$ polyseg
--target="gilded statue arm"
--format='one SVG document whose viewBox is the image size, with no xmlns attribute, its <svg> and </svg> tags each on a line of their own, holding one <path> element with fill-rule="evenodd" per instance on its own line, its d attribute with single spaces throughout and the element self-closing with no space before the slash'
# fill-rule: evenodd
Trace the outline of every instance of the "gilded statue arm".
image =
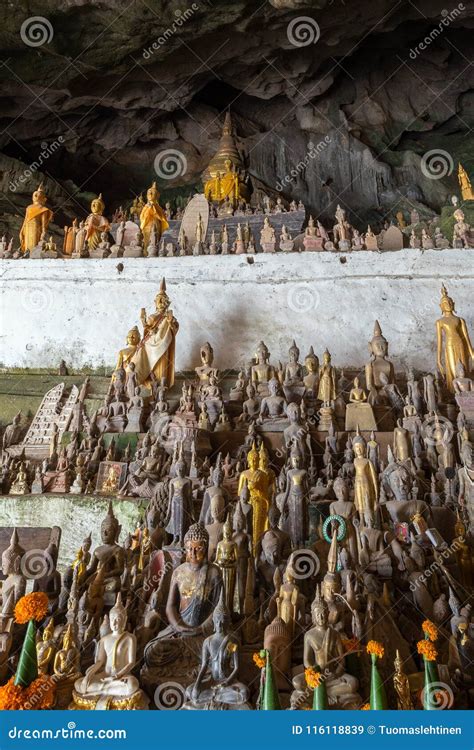
<svg viewBox="0 0 474 750">
<path fill-rule="evenodd" d="M 442 362 L 442 346 L 443 342 L 442 335 L 442 330 L 441 325 L 439 320 L 436 321 L 437 337 L 437 366 L 440 373 L 444 378 L 445 374 L 444 369 Z"/>
<path fill-rule="evenodd" d="M 374 488 L 376 505 L 377 503 L 378 505 L 379 490 L 378 483 L 378 478 L 376 473 L 375 468 L 370 459 L 368 460 L 369 466 L 369 470 L 370 474 L 371 482 Z"/>
<path fill-rule="evenodd" d="M 461 327 L 466 343 L 471 360 L 474 360 L 474 349 L 471 343 L 469 334 L 465 320 L 461 317 Z"/>
</svg>

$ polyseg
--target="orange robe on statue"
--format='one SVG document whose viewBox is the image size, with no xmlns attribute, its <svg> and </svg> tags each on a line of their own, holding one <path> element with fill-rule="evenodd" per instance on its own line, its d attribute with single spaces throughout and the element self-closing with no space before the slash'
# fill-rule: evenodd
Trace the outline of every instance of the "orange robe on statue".
<svg viewBox="0 0 474 750">
<path fill-rule="evenodd" d="M 38 245 L 42 235 L 47 229 L 49 223 L 53 217 L 53 212 L 48 208 L 44 206 L 39 206 L 32 204 L 27 207 L 24 220 L 20 232 L 20 241 L 21 251 L 31 250 Z"/>
<path fill-rule="evenodd" d="M 166 378 L 168 387 L 172 387 L 174 383 L 175 365 L 175 339 L 179 326 L 178 322 L 170 313 L 150 315 L 147 321 L 144 336 L 131 360 L 135 365 L 135 371 L 137 375 L 137 380 L 140 385 L 148 382 L 152 372 L 158 381 L 162 378 Z"/>
</svg>

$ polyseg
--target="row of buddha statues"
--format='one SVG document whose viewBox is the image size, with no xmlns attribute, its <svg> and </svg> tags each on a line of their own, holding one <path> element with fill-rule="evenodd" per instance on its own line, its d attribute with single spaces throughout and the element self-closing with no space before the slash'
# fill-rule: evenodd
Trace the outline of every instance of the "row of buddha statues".
<svg viewBox="0 0 474 750">
<path fill-rule="evenodd" d="M 302 427 L 292 435 L 286 451 L 272 450 L 264 433 L 253 430 L 230 455 L 199 454 L 196 444 L 190 448 L 182 432 L 166 448 L 151 433 L 142 434 L 133 455 L 129 443 L 123 451 L 111 442 L 106 456 L 100 457 L 101 436 L 89 430 L 81 441 L 74 434 L 65 449 L 72 461 L 104 475 L 103 492 L 111 498 L 99 535 L 89 535 L 62 571 L 57 570 L 58 549 L 51 543 L 44 551 L 44 565 L 28 577 L 27 555 L 16 528 L 2 558 L 0 680 L 6 680 L 15 668 L 22 629 L 13 622 L 14 606 L 29 587 L 47 594 L 50 606 L 37 642 L 38 668 L 56 682 L 56 708 L 105 709 L 141 709 L 166 706 L 165 692 L 170 683 L 179 690 L 181 709 L 250 709 L 258 706 L 260 680 L 252 655 L 263 648 L 269 653 L 282 708 L 309 708 L 313 699 L 305 680 L 305 669 L 317 669 L 324 677 L 330 708 L 360 708 L 367 701 L 370 668 L 363 656 L 368 640 L 384 643 L 385 657 L 381 667 L 392 708 L 418 708 L 422 665 L 415 646 L 422 620 L 432 620 L 440 631 L 437 668 L 458 709 L 472 706 L 474 623 L 472 617 L 474 498 L 474 450 L 467 428 L 444 421 L 438 432 L 424 438 L 408 427 L 398 426 L 388 447 L 379 433 L 349 435 L 343 448 L 340 435 L 330 430 L 324 440 L 324 454 Z M 145 498 L 145 508 L 135 527 L 122 530 L 113 505 L 122 492 Z M 111 484 L 109 470 L 128 463 L 121 489 Z M 1 476 L 8 483 L 8 466 Z"/>
</svg>

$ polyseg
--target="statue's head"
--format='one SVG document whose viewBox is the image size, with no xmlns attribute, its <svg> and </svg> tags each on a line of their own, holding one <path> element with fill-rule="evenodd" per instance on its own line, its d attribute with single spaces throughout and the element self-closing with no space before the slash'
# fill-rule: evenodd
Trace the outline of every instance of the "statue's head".
<svg viewBox="0 0 474 750">
<path fill-rule="evenodd" d="M 259 454 L 257 450 L 254 442 L 251 449 L 247 455 L 247 460 L 248 466 L 250 470 L 254 471 L 258 468 L 259 464 Z"/>
<path fill-rule="evenodd" d="M 294 423 L 298 422 L 300 415 L 299 406 L 295 402 L 291 402 L 288 406 L 287 411 L 287 416 L 290 422 L 290 423 Z"/>
<path fill-rule="evenodd" d="M 242 502 L 247 503 L 248 503 L 250 495 L 250 493 L 247 482 L 244 478 L 244 480 L 241 491 L 240 492 L 239 498 Z"/>
<path fill-rule="evenodd" d="M 341 579 L 339 573 L 334 573 L 328 572 L 325 576 L 321 584 L 321 592 L 324 599 L 327 603 L 333 599 L 335 593 L 339 593 L 341 589 Z"/>
<path fill-rule="evenodd" d="M 327 348 L 326 349 L 323 354 L 323 364 L 327 366 L 327 365 L 331 364 L 331 355 Z"/>
<path fill-rule="evenodd" d="M 254 386 L 251 384 L 249 384 L 246 389 L 246 393 L 249 400 L 254 399 L 256 392 Z"/>
<path fill-rule="evenodd" d="M 412 487 L 412 478 L 410 472 L 405 466 L 394 463 L 388 465 L 384 472 L 383 479 L 384 487 L 394 499 L 400 502 L 404 502 L 409 500 L 411 487 Z"/>
<path fill-rule="evenodd" d="M 236 532 L 240 532 L 244 530 L 245 526 L 245 519 L 240 502 L 237 502 L 233 518 L 233 522 L 234 528 Z"/>
<path fill-rule="evenodd" d="M 154 203 L 158 201 L 160 195 L 156 185 L 156 182 L 153 182 L 152 186 L 147 190 L 147 200 Z"/>
<path fill-rule="evenodd" d="M 166 292 L 166 282 L 164 278 L 161 280 L 160 290 L 155 298 L 155 306 L 158 313 L 164 313 L 168 308 L 170 304 L 169 298 Z"/>
<path fill-rule="evenodd" d="M 312 345 L 309 352 L 305 358 L 305 366 L 309 374 L 310 373 L 317 373 L 319 366 L 319 362 L 318 357 L 314 353 Z"/>
<path fill-rule="evenodd" d="M 336 497 L 338 501 L 347 501 L 349 498 L 349 490 L 346 482 L 342 477 L 338 476 L 334 481 L 333 486 L 333 490 Z"/>
<path fill-rule="evenodd" d="M 177 476 L 181 478 L 184 478 L 186 473 L 186 464 L 184 460 L 180 459 L 176 464 L 175 468 Z"/>
<path fill-rule="evenodd" d="M 464 221 L 465 217 L 464 213 L 461 209 L 457 209 L 454 213 L 453 215 L 457 222 L 459 222 Z"/>
<path fill-rule="evenodd" d="M 366 451 L 366 446 L 364 438 L 359 435 L 353 439 L 352 445 L 355 457 L 365 457 Z"/>
<path fill-rule="evenodd" d="M 220 494 L 215 494 L 211 497 L 210 506 L 210 511 L 213 521 L 222 521 L 225 508 L 225 501 L 223 496 L 219 493 Z"/>
<path fill-rule="evenodd" d="M 374 326 L 374 331 L 373 336 L 369 344 L 369 350 L 373 355 L 375 357 L 385 357 L 388 353 L 388 343 L 383 334 L 379 323 L 376 319 Z"/>
<path fill-rule="evenodd" d="M 200 355 L 203 365 L 208 366 L 212 365 L 214 354 L 213 349 L 210 343 L 206 342 L 200 349 Z"/>
<path fill-rule="evenodd" d="M 105 208 L 105 206 L 104 202 L 102 198 L 102 194 L 100 193 L 98 197 L 92 200 L 91 205 L 91 212 L 94 214 L 98 215 L 102 215 Z"/>
<path fill-rule="evenodd" d="M 21 565 L 21 561 L 22 557 L 25 552 L 24 548 L 19 543 L 17 530 L 14 527 L 9 546 L 4 551 L 2 555 L 2 571 L 4 575 L 8 575 L 11 573 L 19 572 Z"/>
<path fill-rule="evenodd" d="M 197 523 L 190 526 L 184 538 L 184 544 L 186 556 L 186 561 L 192 565 L 198 566 L 200 567 L 206 561 L 209 541 L 209 534 L 202 523 Z"/>
<path fill-rule="evenodd" d="M 212 478 L 214 486 L 218 487 L 222 484 L 224 475 L 222 469 L 218 465 L 214 470 L 212 474 Z"/>
<path fill-rule="evenodd" d="M 103 544 L 113 544 L 116 542 L 120 532 L 121 527 L 113 511 L 112 502 L 109 502 L 108 512 L 101 525 L 101 536 Z"/>
<path fill-rule="evenodd" d="M 220 599 L 218 603 L 213 612 L 213 619 L 214 629 L 216 633 L 225 633 L 230 625 L 231 621 L 231 616 L 229 611 L 225 603 L 224 598 L 224 591 L 225 590 L 221 589 L 221 594 Z"/>
<path fill-rule="evenodd" d="M 296 469 L 300 468 L 302 463 L 302 459 L 300 451 L 297 444 L 298 443 L 294 443 L 291 450 L 290 459 L 291 464 L 292 468 Z"/>
<path fill-rule="evenodd" d="M 279 536 L 271 529 L 265 533 L 262 539 L 262 550 L 265 560 L 272 565 L 277 565 L 280 559 L 280 545 L 281 547 Z"/>
<path fill-rule="evenodd" d="M 279 391 L 279 381 L 275 378 L 271 378 L 268 383 L 268 389 L 270 393 L 271 396 L 275 396 L 278 395 Z"/>
<path fill-rule="evenodd" d="M 127 337 L 127 344 L 131 346 L 137 346 L 141 340 L 141 336 L 137 326 L 135 326 L 128 332 Z"/>
<path fill-rule="evenodd" d="M 270 353 L 267 347 L 263 341 L 261 341 L 258 346 L 255 355 L 258 364 L 263 364 L 268 362 L 270 355 Z"/>
<path fill-rule="evenodd" d="M 440 308 L 443 313 L 449 313 L 454 312 L 455 308 L 455 304 L 452 298 L 448 295 L 446 287 L 445 288 L 444 283 L 441 288 L 441 293 Z"/>
<path fill-rule="evenodd" d="M 43 641 L 46 641 L 51 640 L 54 634 L 54 620 L 52 617 L 44 629 L 43 634 Z"/>
<path fill-rule="evenodd" d="M 112 633 L 116 634 L 120 634 L 125 631 L 127 620 L 127 612 L 122 603 L 121 594 L 120 591 L 117 595 L 116 603 L 109 612 L 109 622 Z"/>
<path fill-rule="evenodd" d="M 74 644 L 72 624 L 70 622 L 66 628 L 63 638 L 63 642 L 62 646 L 63 650 L 67 650 L 71 649 Z"/>
<path fill-rule="evenodd" d="M 32 197 L 35 204 L 45 205 L 47 198 L 47 197 L 44 191 L 43 184 L 41 183 L 33 194 Z"/>
<path fill-rule="evenodd" d="M 269 465 L 269 458 L 268 453 L 262 441 L 261 446 L 259 452 L 259 468 L 263 470 L 267 469 Z"/>
<path fill-rule="evenodd" d="M 328 608 L 325 599 L 321 596 L 321 592 L 319 586 L 317 586 L 316 591 L 315 597 L 311 607 L 311 611 L 312 621 L 314 625 L 322 627 L 326 626 L 328 621 Z"/>
</svg>

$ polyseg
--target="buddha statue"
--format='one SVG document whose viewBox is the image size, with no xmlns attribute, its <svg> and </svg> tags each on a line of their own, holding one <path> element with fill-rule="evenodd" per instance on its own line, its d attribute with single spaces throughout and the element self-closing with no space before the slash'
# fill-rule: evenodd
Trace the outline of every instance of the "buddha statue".
<svg viewBox="0 0 474 750">
<path fill-rule="evenodd" d="M 206 342 L 200 349 L 201 365 L 194 369 L 198 379 L 198 386 L 200 391 L 209 384 L 209 378 L 215 371 L 212 366 L 214 357 L 214 352 L 210 343 Z"/>
<path fill-rule="evenodd" d="M 346 218 L 346 212 L 338 203 L 335 214 L 336 223 L 333 227 L 334 244 L 341 250 L 348 251 L 351 246 L 352 227 Z"/>
<path fill-rule="evenodd" d="M 358 433 L 353 441 L 355 478 L 354 481 L 354 503 L 362 523 L 366 522 L 374 519 L 378 504 L 378 479 L 373 464 L 366 456 L 366 445 L 364 440 Z"/>
<path fill-rule="evenodd" d="M 101 536 L 102 544 L 95 549 L 92 555 L 91 564 L 87 572 L 86 584 L 92 581 L 99 567 L 103 568 L 104 576 L 104 582 L 105 592 L 112 594 L 120 590 L 121 578 L 124 568 L 124 550 L 117 542 L 121 527 L 113 511 L 112 501 L 109 502 L 108 512 L 101 525 Z"/>
<path fill-rule="evenodd" d="M 159 198 L 159 194 L 155 181 L 147 191 L 147 201 L 140 212 L 140 229 L 143 236 L 143 246 L 146 252 L 149 245 L 152 232 L 154 229 L 154 235 L 155 243 L 158 243 L 163 233 L 168 229 L 169 225 L 164 211 L 160 206 L 158 202 Z"/>
<path fill-rule="evenodd" d="M 126 342 L 128 346 L 119 351 L 116 368 L 116 370 L 125 369 L 130 362 L 136 351 L 141 339 L 141 336 L 137 326 L 135 326 L 128 332 Z"/>
<path fill-rule="evenodd" d="M 286 487 L 281 509 L 280 528 L 289 534 L 294 548 L 303 547 L 308 537 L 308 506 L 310 491 L 306 470 L 302 466 L 302 457 L 298 447 L 295 443 L 291 449 L 290 462 L 291 467 L 287 472 Z"/>
<path fill-rule="evenodd" d="M 458 395 L 474 391 L 474 383 L 472 379 L 466 376 L 466 370 L 462 362 L 458 362 L 456 369 L 456 376 L 453 382 L 453 386 L 455 394 Z M 428 411 L 436 411 L 436 409 L 428 409 Z"/>
<path fill-rule="evenodd" d="M 216 565 L 220 568 L 222 576 L 224 603 L 230 614 L 234 612 L 234 599 L 237 575 L 238 553 L 237 545 L 233 538 L 233 531 L 229 513 L 223 528 L 223 538 L 217 543 L 215 559 Z"/>
<path fill-rule="evenodd" d="M 222 579 L 219 567 L 208 561 L 208 553 L 209 535 L 202 524 L 198 523 L 190 526 L 185 536 L 184 542 L 186 561 L 175 568 L 171 576 L 165 613 L 169 624 L 152 640 L 146 646 L 144 652 L 145 666 L 141 673 L 145 680 L 152 679 L 154 674 L 161 675 L 164 666 L 174 662 L 183 656 L 183 650 L 188 658 L 204 633 L 208 635 L 212 619 L 212 613 L 220 598 L 222 587 Z M 182 639 L 195 639 L 190 641 L 191 652 L 180 643 Z"/>
<path fill-rule="evenodd" d="M 221 465 L 221 454 L 219 454 L 216 461 L 216 464 L 211 476 L 211 483 L 206 489 L 204 493 L 199 519 L 205 526 L 211 522 L 210 510 L 210 506 L 213 498 L 217 496 L 221 497 L 221 505 L 226 513 L 229 502 L 229 496 L 227 490 L 223 487 L 224 475 Z"/>
<path fill-rule="evenodd" d="M 33 250 L 40 242 L 45 239 L 47 228 L 53 217 L 53 212 L 45 206 L 47 198 L 41 183 L 32 196 L 33 202 L 27 207 L 23 223 L 20 232 L 20 245 L 22 253 Z"/>
<path fill-rule="evenodd" d="M 358 428 L 365 431 L 378 429 L 375 419 L 372 407 L 367 401 L 367 395 L 364 389 L 360 387 L 360 379 L 356 377 L 349 395 L 349 403 L 346 407 L 345 426 L 346 431 L 352 431 Z"/>
<path fill-rule="evenodd" d="M 297 626 L 304 627 L 305 623 L 305 615 L 306 597 L 300 591 L 296 582 L 295 572 L 293 568 L 293 557 L 291 556 L 287 564 L 283 577 L 283 582 L 278 590 L 276 599 L 278 616 L 285 622 L 293 640 L 295 637 Z"/>
<path fill-rule="evenodd" d="M 303 378 L 303 382 L 307 390 L 311 392 L 311 394 L 316 394 L 318 389 L 319 381 L 319 358 L 315 355 L 312 345 L 309 351 L 305 358 L 304 362 L 306 370 L 306 374 Z"/>
<path fill-rule="evenodd" d="M 88 710 L 123 708 L 144 709 L 148 707 L 148 701 L 139 687 L 138 679 L 131 674 L 136 662 L 136 636 L 126 630 L 127 620 L 127 612 L 121 601 L 121 595 L 119 591 L 115 604 L 110 611 L 109 616 L 110 633 L 101 637 L 97 645 L 94 664 L 87 670 L 85 676 L 80 678 L 75 682 L 73 697 L 75 706 Z"/>
<path fill-rule="evenodd" d="M 304 668 L 313 668 L 325 675 L 325 685 L 329 702 L 337 707 L 346 709 L 355 708 L 360 704 L 360 697 L 357 693 L 358 680 L 345 672 L 344 658 L 345 654 L 341 636 L 337 630 L 328 623 L 328 607 L 317 586 L 315 598 L 312 604 L 311 613 L 313 626 L 304 634 L 304 663 L 300 672 L 293 678 L 293 685 L 295 689 L 291 697 L 291 703 L 299 705 L 308 697 L 308 693 L 304 673 Z"/>
<path fill-rule="evenodd" d="M 284 370 L 284 385 L 302 385 L 303 379 L 303 368 L 299 362 L 299 349 L 296 345 L 295 341 L 293 339 L 292 345 L 289 350 L 288 354 L 289 356 L 289 360 Z"/>
<path fill-rule="evenodd" d="M 169 482 L 169 519 L 166 526 L 166 531 L 173 536 L 172 546 L 182 546 L 187 532 L 193 521 L 193 510 L 192 487 L 190 479 L 186 477 L 186 464 L 183 458 L 182 445 L 180 457 L 175 466 L 176 476 Z"/>
<path fill-rule="evenodd" d="M 266 425 L 274 429 L 279 424 L 282 428 L 287 422 L 286 415 L 287 407 L 287 403 L 285 399 L 280 393 L 280 384 L 277 378 L 273 377 L 268 383 L 268 387 L 269 395 L 263 397 L 261 402 L 259 416 L 257 420 L 258 424 Z"/>
<path fill-rule="evenodd" d="M 2 573 L 5 578 L 1 589 L 2 599 L 2 614 L 13 615 L 13 610 L 18 601 L 26 592 L 26 580 L 22 570 L 22 559 L 25 552 L 24 548 L 19 544 L 18 533 L 14 527 L 9 546 L 3 551 L 1 559 L 1 565 Z M 11 611 L 7 611 L 6 606 L 8 604 Z"/>
<path fill-rule="evenodd" d="M 38 666 L 39 673 L 44 674 L 49 674 L 56 651 L 56 640 L 54 636 L 54 620 L 51 618 L 48 623 L 44 628 L 41 640 L 37 642 L 36 646 Z"/>
<path fill-rule="evenodd" d="M 334 402 L 336 398 L 336 371 L 331 362 L 331 355 L 327 349 L 323 352 L 323 362 L 319 369 L 319 379 L 318 394 L 317 398 L 324 404 L 330 404 Z"/>
<path fill-rule="evenodd" d="M 27 475 L 24 462 L 20 461 L 16 475 L 11 485 L 9 494 L 14 495 L 24 495 L 29 494 L 30 490 L 29 488 Z"/>
<path fill-rule="evenodd" d="M 252 538 L 253 552 L 255 554 L 259 540 L 268 526 L 268 522 L 269 498 L 267 494 L 268 483 L 264 473 L 259 467 L 259 455 L 254 443 L 247 456 L 248 469 L 240 473 L 238 489 L 239 496 L 242 491 L 245 482 L 250 494 L 249 502 L 252 507 Z"/>
<path fill-rule="evenodd" d="M 474 246 L 474 239 L 472 227 L 469 224 L 465 219 L 465 213 L 460 209 L 456 209 L 453 214 L 455 221 L 453 229 L 453 239 L 452 243 L 454 248 L 468 248 Z"/>
<path fill-rule="evenodd" d="M 103 233 L 106 233 L 106 238 L 110 228 L 108 220 L 103 215 L 105 205 L 102 198 L 102 193 L 97 198 L 93 199 L 90 206 L 91 212 L 85 221 L 86 235 L 89 251 L 92 251 L 96 249 L 101 241 Z"/>
<path fill-rule="evenodd" d="M 5 451 L 11 446 L 16 444 L 20 442 L 23 433 L 23 429 L 21 425 L 21 412 L 18 412 L 14 417 L 12 423 L 7 425 L 5 428 L 2 439 L 2 446 Z"/>
<path fill-rule="evenodd" d="M 368 346 L 372 359 L 365 367 L 366 385 L 369 392 L 380 389 L 383 385 L 380 379 L 382 372 L 386 375 L 389 384 L 395 383 L 394 370 L 393 364 L 387 360 L 388 350 L 388 343 L 383 334 L 379 323 L 376 319 L 374 326 L 374 334 Z"/>
<path fill-rule="evenodd" d="M 463 364 L 465 371 L 469 374 L 474 355 L 474 350 L 470 340 L 469 334 L 465 320 L 455 315 L 455 302 L 449 297 L 445 286 L 443 285 L 441 291 L 442 295 L 440 305 L 442 317 L 436 321 L 437 339 L 437 361 L 438 369 L 444 379 L 449 391 L 454 392 L 453 381 L 456 377 L 456 369 L 459 362 Z"/>
<path fill-rule="evenodd" d="M 255 355 L 256 362 L 251 369 L 251 381 L 257 391 L 261 395 L 266 395 L 268 392 L 267 386 L 269 381 L 275 376 L 275 369 L 269 364 L 270 352 L 262 340 L 258 346 Z"/>
<path fill-rule="evenodd" d="M 461 191 L 463 201 L 474 201 L 474 191 L 471 185 L 470 180 L 463 166 L 459 162 L 458 169 L 458 179 Z"/>
<path fill-rule="evenodd" d="M 240 199 L 248 201 L 250 197 L 250 193 L 247 175 L 242 173 L 243 164 L 234 139 L 230 112 L 226 112 L 222 134 L 217 152 L 203 174 L 204 194 L 209 202 L 222 205 L 228 202 L 230 210 L 237 207 Z"/>
<path fill-rule="evenodd" d="M 149 381 L 151 374 L 159 381 L 164 377 L 170 389 L 174 384 L 175 366 L 175 340 L 179 325 L 172 312 L 169 308 L 170 301 L 166 291 L 166 283 L 164 277 L 160 286 L 160 290 L 155 299 L 156 312 L 147 316 L 144 307 L 141 312 L 141 319 L 144 330 L 143 338 L 130 361 L 134 362 L 137 375 L 137 381 L 139 385 Z"/>
<path fill-rule="evenodd" d="M 222 596 L 213 614 L 214 633 L 205 639 L 202 648 L 200 668 L 195 682 L 187 688 L 186 693 L 189 703 L 185 704 L 184 708 L 215 710 L 228 707 L 233 709 L 244 708 L 250 708 L 247 703 L 249 689 L 242 683 L 237 681 L 239 666 L 239 655 L 240 643 L 235 634 L 230 631 L 231 616 Z"/>
</svg>

